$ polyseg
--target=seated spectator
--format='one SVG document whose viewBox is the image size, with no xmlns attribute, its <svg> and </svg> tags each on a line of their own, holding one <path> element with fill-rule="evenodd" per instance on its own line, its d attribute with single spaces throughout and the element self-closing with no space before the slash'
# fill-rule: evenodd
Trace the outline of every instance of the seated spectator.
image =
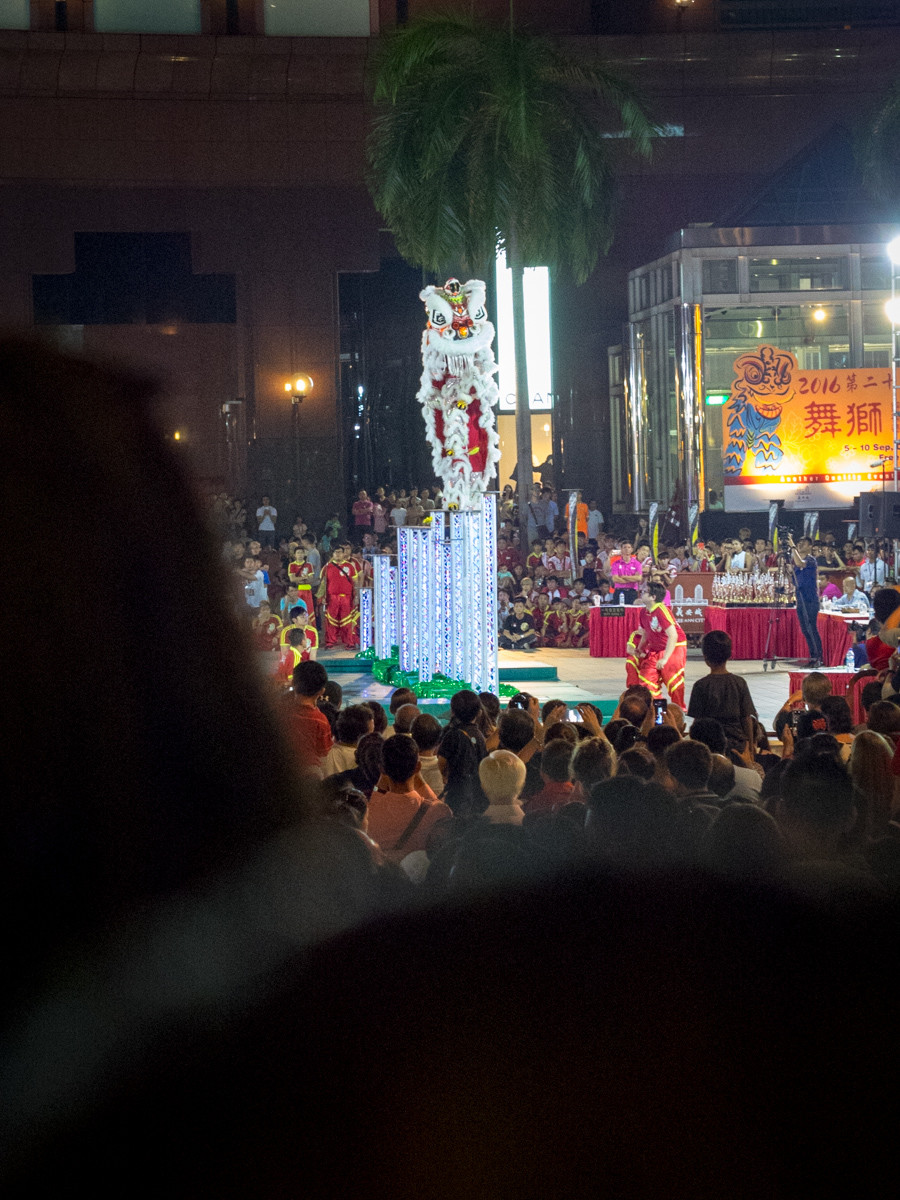
<svg viewBox="0 0 900 1200">
<path fill-rule="evenodd" d="M 299 663 L 293 672 L 293 695 L 288 714 L 288 729 L 303 773 L 321 776 L 325 759 L 332 745 L 331 727 L 326 717 L 319 709 L 317 701 L 324 695 L 327 682 L 327 672 L 321 663 L 313 661 Z"/>
<path fill-rule="evenodd" d="M 502 625 L 502 631 L 499 638 L 499 646 L 504 649 L 513 650 L 534 650 L 537 640 L 533 619 L 525 612 L 525 599 L 520 595 L 515 598 L 512 613 L 506 616 Z"/>
<path fill-rule="evenodd" d="M 323 766 L 323 778 L 349 770 L 357 765 L 356 748 L 361 738 L 367 734 L 374 732 L 374 721 L 370 710 L 366 705 L 350 705 L 339 712 L 336 721 L 334 736 L 335 740 L 326 757 Z"/>
<path fill-rule="evenodd" d="M 827 731 L 834 736 L 842 748 L 841 758 L 845 763 L 849 760 L 853 739 L 853 720 L 852 713 L 846 699 L 842 696 L 828 695 L 821 701 L 820 710 L 825 718 Z"/>
<path fill-rule="evenodd" d="M 524 818 L 524 811 L 519 800 L 526 776 L 525 764 L 509 750 L 496 750 L 480 761 L 478 770 L 481 789 L 488 801 L 488 806 L 481 816 L 492 824 L 521 825 Z"/>
<path fill-rule="evenodd" d="M 444 732 L 438 748 L 438 758 L 444 784 L 441 797 L 455 816 L 466 819 L 480 814 L 487 805 L 478 781 L 478 766 L 483 756 L 473 735 L 463 726 L 449 726 Z"/>
<path fill-rule="evenodd" d="M 893 832 L 900 832 L 891 828 L 892 811 L 894 807 L 895 777 L 892 772 L 894 746 L 890 739 L 878 733 L 865 730 L 855 737 L 851 749 L 848 766 L 857 806 L 861 811 L 864 834 L 871 841 L 884 837 Z"/>
<path fill-rule="evenodd" d="M 867 726 L 869 730 L 886 735 L 893 739 L 893 735 L 900 734 L 900 708 L 891 701 L 878 700 L 869 709 Z"/>
<path fill-rule="evenodd" d="M 719 797 L 709 788 L 709 781 L 712 769 L 712 753 L 705 744 L 695 739 L 687 739 L 670 746 L 665 753 L 666 767 L 675 782 L 678 799 L 684 804 L 719 807 Z"/>
<path fill-rule="evenodd" d="M 791 874 L 798 884 L 815 896 L 829 896 L 837 892 L 870 892 L 878 887 L 863 859 L 848 852 L 848 837 L 856 819 L 853 785 L 847 769 L 835 758 L 825 754 L 806 754 L 791 761 L 784 773 L 776 818 L 786 841 L 792 862 Z"/>
<path fill-rule="evenodd" d="M 665 762 L 665 753 L 669 746 L 673 745 L 681 740 L 681 734 L 671 725 L 653 726 L 648 731 L 646 737 L 647 749 L 654 758 L 656 765 L 654 776 L 655 781 L 667 790 L 674 791 L 675 783 L 668 771 Z"/>
<path fill-rule="evenodd" d="M 394 733 L 410 733 L 412 726 L 421 713 L 416 704 L 408 703 L 400 706 L 396 711 L 394 715 Z"/>
<path fill-rule="evenodd" d="M 848 575 L 842 581 L 842 590 L 838 597 L 834 599 L 833 607 L 842 611 L 857 612 L 867 617 L 870 612 L 870 603 L 867 595 L 857 587 L 856 576 Z"/>
<path fill-rule="evenodd" d="M 397 710 L 402 706 L 406 704 L 411 704 L 416 705 L 417 699 L 415 692 L 408 688 L 397 688 L 391 695 L 389 702 L 389 712 L 392 718 L 395 717 Z M 392 724 L 386 731 L 384 736 L 387 738 L 393 736 L 395 731 Z"/>
<path fill-rule="evenodd" d="M 714 630 L 704 635 L 700 644 L 709 673 L 692 686 L 687 715 L 692 718 L 714 718 L 723 726 L 729 745 L 736 748 L 753 739 L 752 719 L 757 715 L 745 678 L 728 672 L 727 664 L 732 654 L 732 639 L 725 631 Z"/>
<path fill-rule="evenodd" d="M 363 795 L 368 801 L 383 772 L 383 758 L 382 753 L 384 742 L 378 731 L 363 735 L 356 747 L 354 766 L 330 778 L 346 781 Z"/>
<path fill-rule="evenodd" d="M 479 761 L 488 754 L 484 737 L 479 726 L 482 712 L 481 702 L 477 693 L 468 689 L 462 689 L 451 697 L 450 705 L 451 717 L 447 728 L 459 728 L 471 738 L 476 747 Z"/>
<path fill-rule="evenodd" d="M 382 751 L 387 787 L 385 791 L 374 791 L 370 799 L 368 814 L 368 834 L 379 846 L 389 861 L 398 862 L 408 854 L 425 849 L 429 833 L 436 823 L 452 815 L 448 806 L 441 801 L 424 799 L 414 788 L 413 781 L 419 769 L 419 752 L 415 741 L 408 734 L 396 734 L 392 738 L 385 740 Z"/>
<path fill-rule="evenodd" d="M 529 799 L 525 809 L 529 813 L 551 811 L 570 802 L 573 798 L 573 785 L 570 779 L 571 760 L 573 755 L 573 746 L 567 739 L 556 738 L 545 745 L 541 755 L 540 772 L 543 787 Z"/>
<path fill-rule="evenodd" d="M 573 802 L 578 801 L 586 803 L 594 784 L 612 777 L 615 772 L 616 762 L 615 752 L 606 737 L 591 737 L 580 742 L 574 750 L 571 761 L 571 774 L 574 786 L 572 794 Z"/>
<path fill-rule="evenodd" d="M 779 878 L 784 873 L 786 857 L 784 841 L 775 820 L 766 811 L 752 803 L 733 803 L 724 808 L 706 833 L 701 846 L 701 861 L 707 868 L 726 875 L 763 882 Z"/>
<path fill-rule="evenodd" d="M 374 732 L 383 737 L 388 726 L 387 714 L 384 708 L 378 701 L 372 700 L 367 700 L 363 702 L 373 712 Z"/>
<path fill-rule="evenodd" d="M 866 642 L 866 649 L 870 665 L 877 671 L 887 670 L 892 653 L 897 649 L 900 638 L 900 626 L 885 630 L 884 625 L 900 605 L 900 593 L 894 587 L 883 587 L 872 593 L 872 608 L 879 627 L 878 633 L 869 637 Z"/>
<path fill-rule="evenodd" d="M 585 823 L 585 836 L 592 851 L 605 860 L 628 863 L 662 862 L 670 855 L 675 820 L 674 805 L 666 792 L 654 784 L 647 784 L 636 776 L 618 776 L 594 785 L 587 803 Z"/>
<path fill-rule="evenodd" d="M 710 718 L 699 718 L 693 722 L 689 735 L 690 739 L 701 742 L 706 745 L 713 754 L 731 758 L 728 752 L 728 743 L 723 725 L 717 720 Z M 753 769 L 734 763 L 735 771 L 735 783 L 756 796 L 760 793 L 762 775 Z"/>
<path fill-rule="evenodd" d="M 618 707 L 618 716 L 637 728 L 642 726 L 650 706 L 650 702 L 645 703 L 641 695 L 626 695 Z"/>
<path fill-rule="evenodd" d="M 625 751 L 617 756 L 616 776 L 633 776 L 647 782 L 653 781 L 656 771 L 656 761 L 643 744 L 638 744 Z"/>
<path fill-rule="evenodd" d="M 736 782 L 735 773 L 735 767 L 731 760 L 721 754 L 713 753 L 711 771 L 709 779 L 709 787 L 722 801 L 734 791 Z"/>
<path fill-rule="evenodd" d="M 441 771 L 437 752 L 443 733 L 442 727 L 436 718 L 429 714 L 419 714 L 413 721 L 409 732 L 418 746 L 420 755 L 420 772 L 424 780 L 436 795 L 440 796 L 444 787 L 444 779 Z"/>
<path fill-rule="evenodd" d="M 491 752 L 498 748 L 499 738 L 497 727 L 500 715 L 500 701 L 497 696 L 489 692 L 478 693 L 481 704 L 481 712 L 478 723 L 485 740 L 487 750 Z"/>
</svg>

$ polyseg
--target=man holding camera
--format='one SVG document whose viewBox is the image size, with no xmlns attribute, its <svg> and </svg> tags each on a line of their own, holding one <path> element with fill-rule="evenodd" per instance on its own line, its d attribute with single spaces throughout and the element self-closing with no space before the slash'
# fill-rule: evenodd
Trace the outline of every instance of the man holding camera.
<svg viewBox="0 0 900 1200">
<path fill-rule="evenodd" d="M 817 669 L 823 665 L 823 649 L 817 626 L 817 620 L 819 612 L 819 597 L 817 581 L 817 563 L 811 552 L 812 544 L 808 537 L 803 537 L 795 545 L 792 535 L 788 534 L 788 543 L 794 572 L 797 614 L 802 633 L 808 647 L 810 658 L 805 665 L 805 669 Z"/>
</svg>

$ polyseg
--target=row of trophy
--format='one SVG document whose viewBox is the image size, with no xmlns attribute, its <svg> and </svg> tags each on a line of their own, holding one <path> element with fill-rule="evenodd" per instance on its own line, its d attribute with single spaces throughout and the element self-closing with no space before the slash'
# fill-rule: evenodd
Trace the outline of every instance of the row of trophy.
<svg viewBox="0 0 900 1200">
<path fill-rule="evenodd" d="M 792 604 L 794 600 L 794 579 L 786 572 L 770 571 L 762 573 L 716 573 L 712 581 L 711 602 L 713 606 L 748 605 L 771 606 Z"/>
</svg>

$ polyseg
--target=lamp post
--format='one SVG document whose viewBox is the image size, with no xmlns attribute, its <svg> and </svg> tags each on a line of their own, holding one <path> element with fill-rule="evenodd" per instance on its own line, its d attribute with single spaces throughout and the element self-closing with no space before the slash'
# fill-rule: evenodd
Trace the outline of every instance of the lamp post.
<svg viewBox="0 0 900 1200">
<path fill-rule="evenodd" d="M 294 482 L 295 504 L 299 505 L 300 491 L 300 408 L 304 399 L 312 389 L 313 381 L 310 376 L 302 375 L 297 375 L 284 383 L 285 393 L 290 396 L 292 406 L 291 413 L 291 418 L 294 454 Z"/>
</svg>

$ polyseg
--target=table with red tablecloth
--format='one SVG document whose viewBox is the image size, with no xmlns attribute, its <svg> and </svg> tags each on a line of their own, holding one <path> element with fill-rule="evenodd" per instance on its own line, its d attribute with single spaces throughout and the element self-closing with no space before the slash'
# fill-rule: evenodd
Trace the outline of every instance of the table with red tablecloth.
<svg viewBox="0 0 900 1200">
<path fill-rule="evenodd" d="M 826 674 L 831 683 L 832 696 L 847 696 L 849 685 L 855 674 L 842 670 L 827 670 L 821 673 Z M 852 690 L 852 697 L 847 701 L 850 705 L 855 725 L 865 723 L 865 714 L 861 702 L 861 694 L 867 680 L 861 679 Z M 789 672 L 789 696 L 800 691 L 803 681 L 809 673 L 805 671 Z M 873 674 L 872 679 L 877 678 Z"/>
<path fill-rule="evenodd" d="M 775 609 L 766 607 L 724 608 L 709 606 L 706 610 L 704 622 L 706 632 L 716 629 L 725 630 L 731 636 L 733 644 L 732 658 L 736 660 L 762 659 L 765 654 L 767 634 L 772 621 L 772 638 L 768 656 L 783 659 L 809 658 L 809 652 L 794 608 Z M 840 616 L 819 613 L 817 625 L 823 648 L 823 660 L 826 666 L 842 665 L 848 649 L 852 646 L 852 637 L 847 624 Z"/>
<path fill-rule="evenodd" d="M 615 616 L 607 615 L 597 606 L 591 608 L 589 616 L 589 649 L 591 657 L 624 658 L 626 650 L 626 642 L 631 633 L 639 627 L 640 613 L 644 610 L 642 605 L 626 606 L 624 616 Z"/>
</svg>

